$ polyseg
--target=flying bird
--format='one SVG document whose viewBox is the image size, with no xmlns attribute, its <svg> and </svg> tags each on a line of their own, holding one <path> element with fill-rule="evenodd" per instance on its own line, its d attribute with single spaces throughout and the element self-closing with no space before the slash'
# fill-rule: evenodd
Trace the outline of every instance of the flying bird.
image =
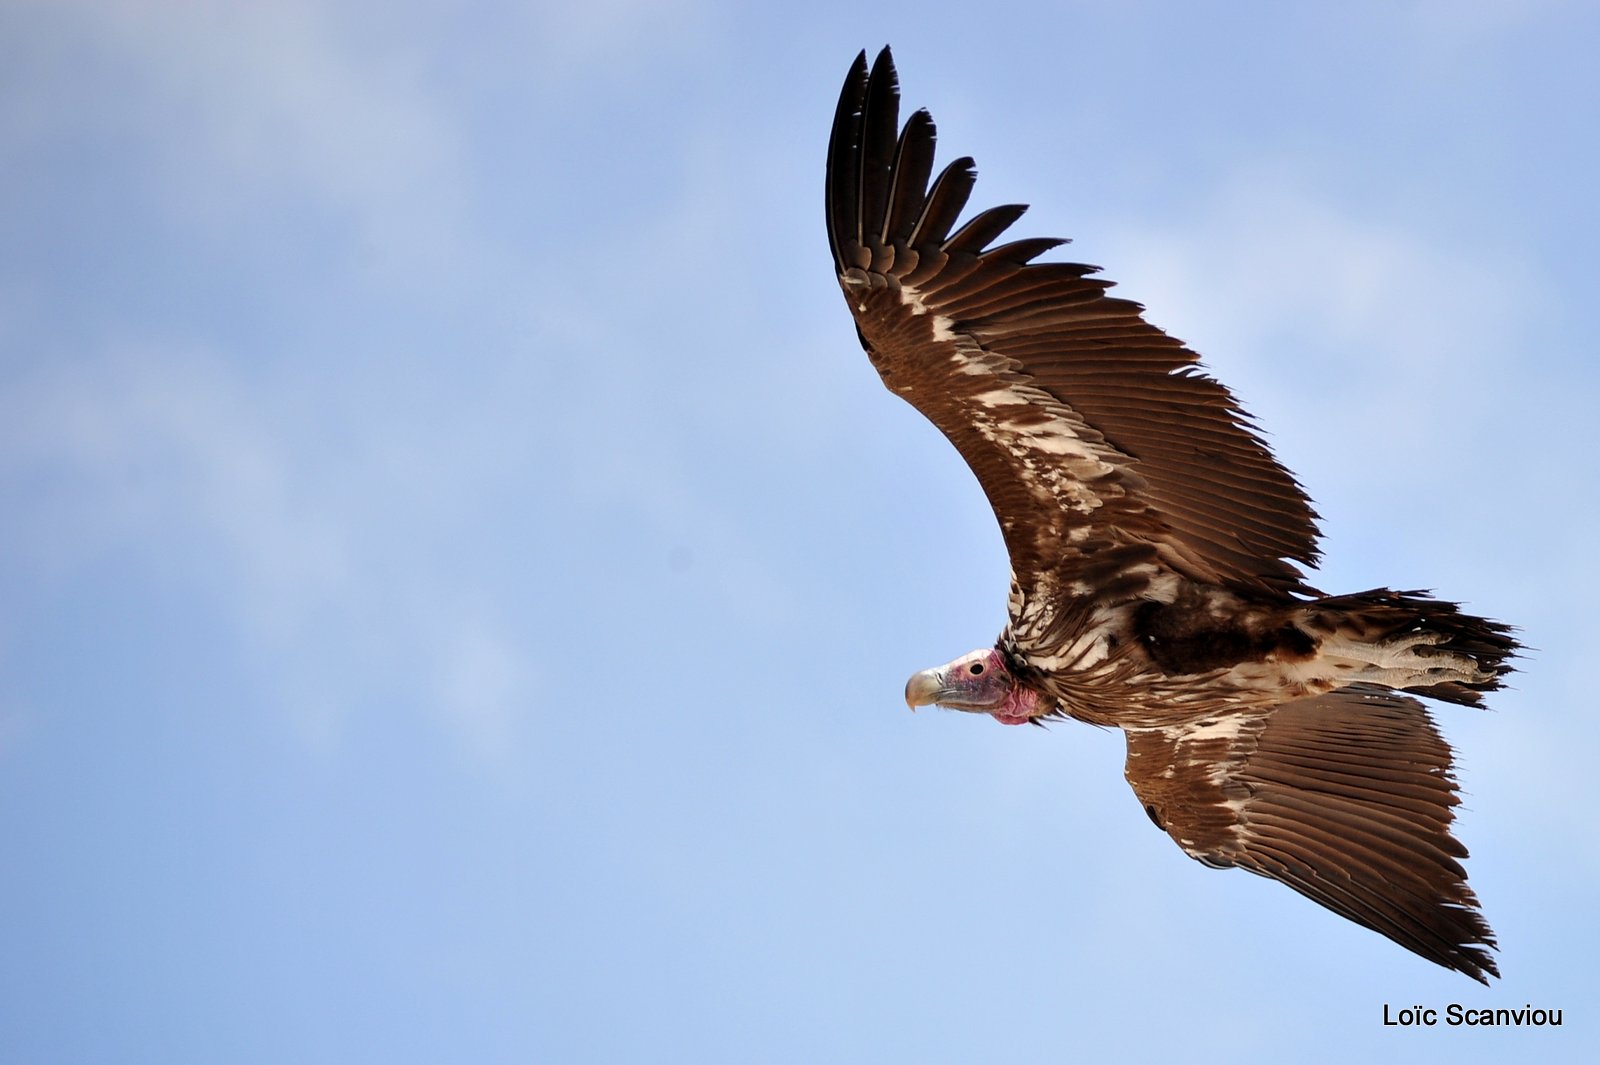
<svg viewBox="0 0 1600 1065">
<path fill-rule="evenodd" d="M 1198 368 L 1194 351 L 1144 320 L 1140 304 L 1110 296 L 1095 266 L 1035 259 L 1065 241 L 1033 237 L 995 243 L 1026 207 L 994 206 L 956 226 L 977 177 L 972 158 L 957 158 L 934 176 L 935 123 L 924 109 L 899 126 L 899 82 L 888 47 L 871 67 L 858 55 L 838 101 L 826 163 L 826 221 L 835 267 L 861 343 L 888 388 L 918 409 L 952 442 L 977 477 L 997 517 L 1012 566 L 1007 625 L 995 644 L 910 677 L 906 702 L 985 714 L 1009 726 L 1069 718 L 1126 732 L 1126 778 L 1152 823 L 1200 863 L 1268 876 L 1431 961 L 1482 981 L 1497 975 L 1496 943 L 1460 862 L 1468 853 L 1450 832 L 1457 796 L 1450 749 L 1416 695 L 1474 707 L 1501 683 L 1518 648 L 1509 628 L 1418 591 L 1375 590 L 1328 596 L 1307 583 L 1303 569 L 1318 562 L 1317 516 L 1301 486 L 1270 451 L 1228 389 Z"/>
</svg>

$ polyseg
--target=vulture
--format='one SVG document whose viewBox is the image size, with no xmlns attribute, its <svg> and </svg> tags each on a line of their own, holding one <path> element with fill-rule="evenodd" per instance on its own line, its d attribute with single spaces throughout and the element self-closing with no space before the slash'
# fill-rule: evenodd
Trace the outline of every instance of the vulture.
<svg viewBox="0 0 1600 1065">
<path fill-rule="evenodd" d="M 888 47 L 871 66 L 858 54 L 838 101 L 827 154 L 825 212 L 834 265 L 862 346 L 885 384 L 943 431 L 977 477 L 999 523 L 1012 568 L 1006 624 L 996 643 L 909 678 L 906 702 L 988 715 L 1008 726 L 1070 718 L 1126 733 L 1126 778 L 1151 822 L 1198 862 L 1267 876 L 1433 962 L 1488 984 L 1498 947 L 1461 864 L 1468 852 L 1450 831 L 1458 796 L 1450 749 L 1417 696 L 1475 707 L 1503 681 L 1519 648 L 1510 628 L 1420 591 L 1373 590 L 1328 596 L 1305 580 L 1319 558 L 1317 517 L 1302 487 L 1272 453 L 1228 388 L 1198 368 L 1196 353 L 1143 318 L 1141 304 L 1114 297 L 1094 266 L 1036 259 L 1065 241 L 1032 236 L 996 243 L 1026 207 L 993 206 L 956 225 L 976 180 L 973 159 L 961 156 L 934 175 L 935 124 L 925 109 L 899 124 L 899 85 Z"/>
</svg>

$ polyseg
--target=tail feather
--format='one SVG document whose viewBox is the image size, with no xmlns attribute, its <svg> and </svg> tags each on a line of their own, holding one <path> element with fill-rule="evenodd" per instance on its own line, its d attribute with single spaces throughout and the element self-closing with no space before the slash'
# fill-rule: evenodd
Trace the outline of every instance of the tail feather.
<svg viewBox="0 0 1600 1065">
<path fill-rule="evenodd" d="M 1398 591 L 1382 588 L 1318 600 L 1308 608 L 1310 625 L 1341 639 L 1340 646 L 1371 650 L 1370 655 L 1356 655 L 1377 673 L 1363 677 L 1392 688 L 1463 705 L 1482 706 L 1482 693 L 1499 689 L 1521 647 L 1511 626 L 1463 612 L 1458 603 L 1436 599 L 1424 590 Z"/>
</svg>

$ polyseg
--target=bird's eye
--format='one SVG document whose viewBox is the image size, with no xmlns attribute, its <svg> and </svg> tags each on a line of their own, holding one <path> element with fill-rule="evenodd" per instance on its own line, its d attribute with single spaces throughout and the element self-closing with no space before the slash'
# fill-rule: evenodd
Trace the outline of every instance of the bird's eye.
<svg viewBox="0 0 1600 1065">
<path fill-rule="evenodd" d="M 984 671 L 983 663 L 974 663 L 969 666 L 969 673 L 974 676 L 980 676 Z"/>
</svg>

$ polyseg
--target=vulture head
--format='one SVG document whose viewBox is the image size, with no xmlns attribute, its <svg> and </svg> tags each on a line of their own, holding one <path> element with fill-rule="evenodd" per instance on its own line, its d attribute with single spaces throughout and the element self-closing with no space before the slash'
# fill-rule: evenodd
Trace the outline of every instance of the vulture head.
<svg viewBox="0 0 1600 1065">
<path fill-rule="evenodd" d="M 1046 712 L 1034 690 L 1021 684 L 1010 670 L 998 648 L 976 650 L 943 666 L 919 672 L 911 677 L 905 688 L 906 703 L 914 710 L 918 706 L 934 704 L 950 709 L 990 715 L 1003 724 L 1018 725 L 1027 723 Z"/>
</svg>

